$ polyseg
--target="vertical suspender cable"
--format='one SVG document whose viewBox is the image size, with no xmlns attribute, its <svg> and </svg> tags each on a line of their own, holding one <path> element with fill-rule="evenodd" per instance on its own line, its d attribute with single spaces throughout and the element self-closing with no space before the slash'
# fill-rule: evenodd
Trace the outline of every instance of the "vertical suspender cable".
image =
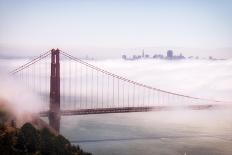
<svg viewBox="0 0 232 155">
<path fill-rule="evenodd" d="M 145 88 L 143 86 L 143 107 L 145 103 Z"/>
<path fill-rule="evenodd" d="M 87 81 L 88 83 L 87 79 L 88 80 L 87 76 L 89 76 L 87 74 L 88 70 L 87 66 L 85 66 L 86 68 L 86 82 L 85 80 L 86 84 L 85 82 L 86 90 L 85 96 L 86 94 L 85 99 L 85 105 L 86 103 L 85 108 L 87 108 L 87 103 L 88 105 L 87 100 L 88 102 L 87 98 L 88 100 L 87 95 L 87 83 L 88 85 Z"/>
<path fill-rule="evenodd" d="M 48 89 L 48 81 L 49 77 L 48 72 L 48 67 L 49 63 L 48 65 L 48 59 L 46 59 L 46 61 L 44 62 L 46 62 L 45 66 L 46 70 L 45 75 L 45 87 L 46 101 L 47 106 L 49 103 L 49 98 L 48 95 L 49 97 L 48 92 L 49 92 Z"/>
<path fill-rule="evenodd" d="M 133 106 L 134 108 L 135 100 L 135 84 L 133 84 Z"/>
<path fill-rule="evenodd" d="M 147 106 L 151 105 L 150 104 L 150 89 L 148 89 L 148 95 L 147 93 L 148 97 L 148 101 Z"/>
<path fill-rule="evenodd" d="M 107 95 L 107 107 L 109 107 L 109 75 L 107 75 L 108 80 L 108 84 Z"/>
<path fill-rule="evenodd" d="M 80 64 L 80 110 L 82 107 L 82 93 L 83 95 L 82 90 L 82 64 Z"/>
<path fill-rule="evenodd" d="M 98 85 L 99 79 L 98 78 L 99 74 L 97 70 L 97 77 L 96 75 L 97 79 L 97 83 L 96 94 L 96 106 L 98 109 Z"/>
<path fill-rule="evenodd" d="M 137 89 L 139 90 L 137 90 L 138 100 L 137 105 L 139 108 L 140 104 L 140 87 L 139 85 Z"/>
<path fill-rule="evenodd" d="M 65 75 L 65 65 L 66 63 L 64 59 L 62 66 L 61 64 L 61 66 L 62 78 L 63 76 L 61 83 L 62 81 L 62 91 L 63 103 L 62 103 L 64 108 L 65 105 L 65 96 L 66 98 L 65 89 L 65 79 L 66 81 L 65 77 L 66 73 Z"/>
<path fill-rule="evenodd" d="M 72 103 L 71 105 L 72 101 L 72 94 L 71 90 L 72 86 L 71 88 L 72 83 L 71 78 L 72 80 L 71 75 L 71 62 L 69 59 L 69 86 L 68 84 L 69 91 L 68 89 L 69 93 L 68 103 L 68 107 L 70 107 L 71 109 Z"/>
<path fill-rule="evenodd" d="M 128 94 L 127 98 L 128 100 L 128 108 L 130 103 L 129 96 L 130 98 L 130 91 L 129 90 L 130 88 L 128 83 L 128 90 L 127 88 Z"/>
<path fill-rule="evenodd" d="M 113 104 L 112 102 L 112 107 L 114 107 L 114 102 L 115 104 L 114 99 L 114 77 L 112 77 L 112 86 L 113 84 L 112 89 L 112 98 L 113 98 L 112 100 Z"/>
<path fill-rule="evenodd" d="M 74 63 L 75 67 L 74 70 L 75 68 L 75 72 L 73 78 L 75 84 L 74 85 L 74 94 L 73 92 L 74 96 L 74 104 L 76 110 L 77 108 L 77 102 L 78 104 L 77 99 L 78 94 L 77 91 L 77 69 L 79 68 L 76 66 L 80 64 Z"/>
<path fill-rule="evenodd" d="M 32 77 L 33 83 L 33 90 L 36 91 L 36 80 L 35 76 L 36 78 L 35 74 L 36 68 L 36 64 L 32 65 L 33 67 L 33 79 Z"/>
<path fill-rule="evenodd" d="M 91 69 L 91 108 L 93 108 L 93 82 L 94 84 L 93 79 L 93 69 Z"/>
<path fill-rule="evenodd" d="M 155 90 L 151 90 L 151 106 L 153 106 L 155 101 L 154 100 L 154 94 L 155 96 L 154 91 Z"/>
<path fill-rule="evenodd" d="M 122 95 L 123 103 L 123 108 L 124 106 L 124 95 L 125 91 L 124 93 L 124 87 L 125 81 L 121 81 L 123 82 L 122 89 L 123 94 L 122 92 L 123 97 Z"/>
<path fill-rule="evenodd" d="M 72 80 L 73 78 L 73 87 L 74 85 L 73 92 L 73 101 L 75 111 L 77 108 L 77 103 L 78 105 L 77 98 L 78 95 L 77 90 L 77 74 L 78 64 L 74 62 L 73 65 L 73 71 L 74 69 L 73 73 L 74 71 L 73 75 Z"/>
<path fill-rule="evenodd" d="M 41 86 L 41 77 L 42 79 L 41 75 L 42 77 L 41 72 L 41 61 L 39 64 L 38 74 L 37 75 L 39 79 L 38 84 L 39 82 L 39 91 L 40 97 L 42 97 Z"/>
<path fill-rule="evenodd" d="M 119 106 L 120 99 L 119 92 L 119 79 L 117 77 L 118 84 L 118 88 L 117 86 L 118 90 L 118 108 Z"/>
<path fill-rule="evenodd" d="M 104 102 L 103 99 L 103 95 L 104 83 L 104 74 L 102 72 L 102 92 L 101 96 L 102 100 L 101 98 L 102 102 L 102 109 L 104 106 L 103 107 Z"/>
</svg>

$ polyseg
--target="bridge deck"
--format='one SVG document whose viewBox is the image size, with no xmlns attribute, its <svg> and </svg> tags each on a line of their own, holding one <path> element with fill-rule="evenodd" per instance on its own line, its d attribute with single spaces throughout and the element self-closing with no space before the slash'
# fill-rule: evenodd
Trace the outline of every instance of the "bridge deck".
<svg viewBox="0 0 232 155">
<path fill-rule="evenodd" d="M 97 114 L 114 113 L 120 113 L 137 112 L 142 112 L 155 111 L 159 111 L 172 110 L 180 108 L 185 108 L 195 110 L 199 110 L 208 109 L 212 108 L 219 107 L 219 105 L 213 105 L 210 104 L 206 105 L 196 105 L 180 106 L 153 106 L 135 107 L 128 107 L 110 108 L 104 108 L 88 109 L 70 110 L 61 110 L 60 113 L 62 116 L 75 115 L 82 115 Z M 49 111 L 42 111 L 44 112 L 40 112 L 40 116 L 42 117 L 46 117 L 49 115 Z"/>
</svg>

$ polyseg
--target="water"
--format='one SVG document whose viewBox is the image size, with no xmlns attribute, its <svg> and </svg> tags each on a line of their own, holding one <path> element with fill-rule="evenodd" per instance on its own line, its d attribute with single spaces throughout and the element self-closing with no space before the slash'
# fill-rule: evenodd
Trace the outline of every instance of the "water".
<svg viewBox="0 0 232 155">
<path fill-rule="evenodd" d="M 120 154 L 127 155 L 138 155 L 142 154 L 149 155 L 184 155 L 185 153 L 191 155 L 232 155 L 232 120 L 230 116 L 232 111 L 224 110 L 197 111 L 187 110 L 185 111 L 173 111 L 140 113 L 118 114 L 92 115 L 86 116 L 64 117 L 62 119 L 61 133 L 73 141 L 74 144 L 79 144 L 83 149 L 98 155 L 106 155 L 111 154 L 116 155 Z"/>
<path fill-rule="evenodd" d="M 232 124 L 231 109 L 192 111 L 194 110 L 180 110 L 176 111 L 148 112 L 117 114 L 85 115 L 79 116 L 68 116 L 62 117 L 61 124 L 61 133 L 69 139 L 75 144 L 79 144 L 83 149 L 97 155 L 116 155 L 120 154 L 125 155 L 213 155 L 232 155 Z M 213 61 L 199 60 L 195 61 L 191 60 L 174 62 L 149 60 L 145 61 L 133 61 L 135 62 L 116 60 L 106 60 L 104 61 L 90 62 L 98 66 L 133 80 L 148 84 L 162 89 L 199 97 L 203 97 L 228 101 L 232 101 L 232 88 L 230 84 L 232 83 L 232 60 L 222 61 Z M 25 60 L 1 60 L 0 70 L 10 70 Z"/>
</svg>

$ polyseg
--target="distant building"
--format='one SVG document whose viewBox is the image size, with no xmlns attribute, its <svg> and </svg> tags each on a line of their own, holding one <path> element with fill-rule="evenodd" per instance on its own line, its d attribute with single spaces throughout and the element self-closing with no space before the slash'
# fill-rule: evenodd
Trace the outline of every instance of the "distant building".
<svg viewBox="0 0 232 155">
<path fill-rule="evenodd" d="M 126 55 L 122 55 L 122 59 L 126 60 L 127 59 Z"/>
<path fill-rule="evenodd" d="M 143 49 L 142 56 L 144 59 L 144 51 Z"/>
<path fill-rule="evenodd" d="M 138 59 L 137 55 L 133 55 L 133 60 Z"/>
<path fill-rule="evenodd" d="M 176 58 L 179 59 L 185 59 L 185 58 L 182 54 L 181 52 L 180 55 Z"/>
<path fill-rule="evenodd" d="M 167 53 L 167 59 L 172 59 L 173 57 L 173 51 L 172 50 L 168 50 Z"/>
<path fill-rule="evenodd" d="M 152 58 L 155 59 L 163 59 L 165 57 L 161 54 L 155 54 L 155 56 L 154 54 Z"/>
</svg>

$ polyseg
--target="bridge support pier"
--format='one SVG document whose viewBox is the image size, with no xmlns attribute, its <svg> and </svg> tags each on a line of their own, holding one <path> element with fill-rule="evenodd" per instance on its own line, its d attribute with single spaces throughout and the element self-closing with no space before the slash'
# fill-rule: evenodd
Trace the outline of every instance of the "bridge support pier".
<svg viewBox="0 0 232 155">
<path fill-rule="evenodd" d="M 60 129 L 60 117 L 61 119 L 60 112 L 60 71 L 59 54 L 60 53 L 59 49 L 52 49 L 51 52 L 51 68 L 50 85 L 50 101 L 49 118 L 49 125 L 54 128 L 58 133 Z"/>
</svg>

